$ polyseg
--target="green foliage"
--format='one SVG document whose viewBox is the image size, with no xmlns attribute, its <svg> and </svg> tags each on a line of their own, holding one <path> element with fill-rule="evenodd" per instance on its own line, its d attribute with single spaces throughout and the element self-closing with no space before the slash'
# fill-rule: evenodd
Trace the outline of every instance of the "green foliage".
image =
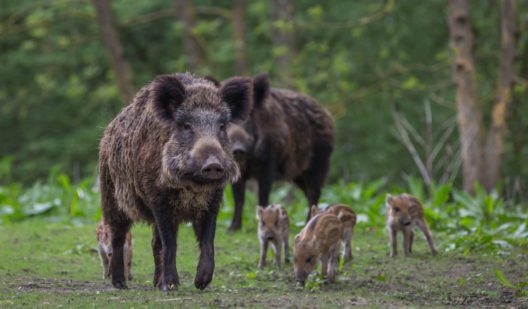
<svg viewBox="0 0 528 309">
<path fill-rule="evenodd" d="M 438 245 L 445 251 L 456 251 L 468 254 L 475 251 L 493 254 L 499 254 L 520 246 L 528 246 L 528 217 L 525 206 L 504 201 L 494 192 L 488 195 L 481 187 L 476 187 L 476 195 L 472 196 L 447 184 L 431 187 L 431 199 L 422 199 L 426 218 L 435 233 L 445 233 L 445 240 Z M 6 224 L 36 217 L 46 217 L 62 221 L 85 222 L 95 222 L 100 218 L 101 214 L 99 193 L 94 179 L 88 178 L 78 183 L 72 183 L 70 177 L 54 168 L 50 173 L 46 182 L 37 182 L 28 188 L 16 182 L 0 186 L 0 218 Z M 385 199 L 387 191 L 393 194 L 408 192 L 419 196 L 424 192 L 419 179 L 409 178 L 407 187 L 389 186 L 385 177 L 368 183 L 340 182 L 326 186 L 321 199 L 322 206 L 334 203 L 343 203 L 351 206 L 357 214 L 359 228 L 384 229 L 386 220 Z M 300 191 L 289 185 L 275 187 L 270 199 L 272 203 L 282 203 L 288 210 L 292 224 L 292 231 L 297 232 L 304 226 L 308 209 L 305 198 Z M 253 191 L 246 191 L 246 203 L 243 219 L 245 230 L 256 232 L 255 207 L 257 199 Z M 223 206 L 217 222 L 221 228 L 228 228 L 233 214 L 233 201 L 231 189 L 228 185 L 223 198 Z"/>
<path fill-rule="evenodd" d="M 0 185 L 0 218 L 5 224 L 15 222 L 35 217 L 49 217 L 55 220 L 65 220 L 77 222 L 92 222 L 100 217 L 101 213 L 98 190 L 93 179 L 88 178 L 77 184 L 73 184 L 68 176 L 57 169 L 53 169 L 50 173 L 46 182 L 36 182 L 31 186 L 26 188 L 18 183 L 12 183 L 5 185 Z"/>
<path fill-rule="evenodd" d="M 435 131 L 455 115 L 446 16 L 446 1 L 432 0 L 419 6 L 412 1 L 397 1 L 385 10 L 380 10 L 389 1 L 304 1 L 296 3 L 294 19 L 275 23 L 270 16 L 270 1 L 260 0 L 247 2 L 246 41 L 250 73 L 269 72 L 273 86 L 281 87 L 281 68 L 275 65 L 275 58 L 287 52 L 283 46 L 274 46 L 272 36 L 276 29 L 293 32 L 296 45 L 291 69 L 294 88 L 316 98 L 333 113 L 337 121 L 337 146 L 332 160 L 331 181 L 342 179 L 358 181 L 387 177 L 393 182 L 403 183 L 401 175 L 418 175 L 416 167 L 404 147 L 394 136 L 390 110 L 395 105 L 419 132 L 425 126 L 420 105 L 426 100 L 432 101 L 433 127 Z M 97 158 L 97 144 L 103 129 L 122 107 L 114 77 L 101 41 L 93 7 L 89 0 L 72 4 L 66 1 L 3 0 L 0 12 L 0 43 L 2 47 L 0 74 L 0 157 L 12 156 L 14 164 L 9 177 L 28 184 L 45 179 L 50 166 L 59 165 L 64 172 L 76 180 L 93 175 Z M 110 1 L 118 23 L 125 56 L 132 66 L 134 87 L 138 89 L 157 74 L 188 70 L 182 39 L 182 24 L 174 16 L 173 3 L 166 0 L 154 0 L 131 4 L 129 0 Z M 231 19 L 232 1 L 195 0 L 196 25 L 192 31 L 204 52 L 205 64 L 196 71 L 222 79 L 235 75 L 235 46 Z M 476 33 L 476 54 L 479 91 L 486 106 L 493 102 L 500 40 L 498 2 L 487 2 L 483 5 L 472 5 L 472 20 Z M 522 163 L 528 153 L 528 138 L 526 134 L 508 134 L 505 148 L 505 166 L 506 184 L 528 175 L 528 166 Z M 515 88 L 510 121 L 510 132 L 526 132 L 528 123 L 523 115 L 528 114 L 526 99 L 525 85 L 519 83 Z M 517 9 L 520 21 L 519 54 L 519 77 L 528 76 L 527 56 L 526 5 L 520 2 Z M 449 142 L 457 142 L 456 132 Z"/>
</svg>

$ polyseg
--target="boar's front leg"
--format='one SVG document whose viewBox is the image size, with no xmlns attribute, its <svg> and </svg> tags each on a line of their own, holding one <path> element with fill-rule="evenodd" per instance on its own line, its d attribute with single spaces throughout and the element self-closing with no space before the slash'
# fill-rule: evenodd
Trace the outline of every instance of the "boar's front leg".
<svg viewBox="0 0 528 309">
<path fill-rule="evenodd" d="M 111 243 L 113 251 L 112 256 L 110 260 L 110 271 L 112 279 L 112 283 L 115 288 L 122 289 L 126 289 L 125 267 L 124 262 L 124 244 L 126 240 L 126 235 L 131 227 L 131 223 L 129 221 L 125 221 L 121 224 L 112 224 L 111 226 L 112 236 Z"/>
<path fill-rule="evenodd" d="M 223 191 L 221 188 L 215 192 L 208 210 L 193 223 L 194 230 L 199 242 L 200 251 L 201 251 L 195 279 L 195 287 L 201 290 L 205 289 L 212 279 L 215 267 L 214 256 L 214 242 L 216 227 L 216 222 Z"/>
<path fill-rule="evenodd" d="M 179 284 L 179 279 L 176 266 L 176 257 L 177 243 L 176 243 L 178 227 L 173 217 L 173 213 L 167 208 L 168 204 L 164 201 L 159 203 L 154 212 L 155 223 L 161 240 L 162 249 L 161 252 L 161 261 L 162 269 L 160 279 L 158 283 L 159 288 L 164 291 L 172 290 L 177 288 Z M 156 262 L 156 254 L 154 257 Z"/>
<path fill-rule="evenodd" d="M 162 264 L 162 244 L 161 239 L 159 235 L 157 227 L 154 225 L 152 229 L 153 234 L 151 243 L 153 254 L 155 266 L 155 269 L 153 279 L 153 284 L 156 288 L 159 284 L 161 279 L 162 269 L 163 269 Z"/>
<path fill-rule="evenodd" d="M 238 181 L 232 184 L 232 188 L 235 206 L 233 218 L 230 226 L 228 230 L 231 231 L 236 231 L 241 229 L 242 225 L 242 220 L 243 208 L 245 200 L 245 192 L 246 180 L 242 177 Z"/>
</svg>

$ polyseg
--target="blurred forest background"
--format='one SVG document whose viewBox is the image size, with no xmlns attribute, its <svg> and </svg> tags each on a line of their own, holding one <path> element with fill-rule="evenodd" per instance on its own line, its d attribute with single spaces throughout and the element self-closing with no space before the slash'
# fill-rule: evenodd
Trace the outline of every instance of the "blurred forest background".
<svg viewBox="0 0 528 309">
<path fill-rule="evenodd" d="M 233 0 L 153 0 L 147 1 L 111 0 L 2 0 L 0 4 L 0 146 L 0 182 L 32 183 L 45 178 L 54 166 L 77 181 L 96 175 L 98 142 L 106 125 L 133 96 L 138 89 L 158 74 L 189 71 L 222 79 L 234 76 L 268 72 L 273 86 L 294 89 L 318 99 L 335 117 L 338 130 L 337 147 L 333 156 L 330 181 L 366 181 L 386 177 L 394 182 L 404 182 L 407 176 L 420 177 L 426 183 L 453 183 L 470 191 L 475 180 L 480 180 L 487 191 L 496 186 L 508 197 L 522 198 L 526 193 L 528 172 L 528 1 L 469 1 L 469 7 L 464 6 L 464 1 L 399 1 Z"/>
</svg>

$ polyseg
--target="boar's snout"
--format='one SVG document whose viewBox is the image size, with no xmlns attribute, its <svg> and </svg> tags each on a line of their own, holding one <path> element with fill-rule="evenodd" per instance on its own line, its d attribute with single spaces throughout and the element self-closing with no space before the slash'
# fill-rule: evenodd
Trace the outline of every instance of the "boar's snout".
<svg viewBox="0 0 528 309">
<path fill-rule="evenodd" d="M 400 219 L 400 223 L 405 226 L 409 226 L 411 223 L 410 219 L 405 217 L 404 217 Z"/>
<path fill-rule="evenodd" d="M 233 155 L 236 157 L 240 157 L 246 154 L 247 150 L 246 149 L 242 143 L 234 143 L 233 147 L 232 148 Z"/>
<path fill-rule="evenodd" d="M 224 177 L 224 168 L 220 162 L 216 157 L 217 156 L 209 156 L 209 157 L 204 164 L 201 169 L 201 173 L 204 178 L 212 180 L 216 180 L 220 179 Z"/>
<path fill-rule="evenodd" d="M 264 238 L 267 240 L 272 240 L 274 239 L 274 235 L 273 232 L 269 231 L 265 233 Z"/>
<path fill-rule="evenodd" d="M 300 272 L 296 272 L 296 280 L 297 284 L 298 284 L 304 287 L 306 282 L 307 276 L 308 278 L 308 273 L 303 271 L 298 271 Z"/>
</svg>

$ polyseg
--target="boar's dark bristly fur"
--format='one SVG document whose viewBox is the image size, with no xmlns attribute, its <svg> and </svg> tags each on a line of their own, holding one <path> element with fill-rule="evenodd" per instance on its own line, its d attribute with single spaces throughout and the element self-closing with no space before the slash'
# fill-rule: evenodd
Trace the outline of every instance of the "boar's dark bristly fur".
<svg viewBox="0 0 528 309">
<path fill-rule="evenodd" d="M 242 223 L 242 209 L 244 202 L 245 182 L 251 178 L 257 179 L 259 194 L 259 205 L 269 205 L 269 195 L 273 182 L 279 180 L 290 181 L 296 184 L 304 193 L 308 200 L 310 206 L 318 203 L 321 192 L 329 167 L 329 160 L 334 147 L 335 139 L 335 127 L 333 119 L 329 112 L 325 109 L 313 98 L 285 89 L 270 88 L 266 74 L 259 74 L 253 80 L 254 108 L 248 121 L 240 128 L 230 131 L 230 138 L 233 145 L 246 143 L 248 139 L 240 138 L 243 134 L 231 135 L 243 128 L 251 137 L 252 144 L 243 150 L 231 149 L 240 153 L 245 152 L 245 158 L 234 155 L 242 172 L 240 180 L 233 184 L 233 191 L 235 202 L 235 211 L 230 230 L 236 230 L 240 228 Z"/>
<path fill-rule="evenodd" d="M 175 260 L 178 225 L 183 222 L 192 222 L 201 250 L 194 286 L 203 290 L 211 281 L 214 269 L 214 239 L 217 215 L 224 188 L 228 180 L 235 181 L 241 174 L 231 152 L 231 146 L 226 129 L 229 122 L 244 121 L 252 109 L 252 91 L 251 80 L 247 78 L 233 78 L 223 83 L 219 89 L 210 81 L 187 74 L 161 75 L 140 90 L 133 101 L 108 125 L 100 144 L 100 157 L 99 161 L 103 215 L 104 221 L 111 227 L 113 255 L 111 262 L 111 275 L 113 285 L 118 288 L 127 288 L 123 271 L 123 245 L 125 237 L 133 222 L 144 220 L 153 225 L 152 246 L 155 264 L 154 284 L 164 290 L 176 288 L 179 283 Z"/>
</svg>

